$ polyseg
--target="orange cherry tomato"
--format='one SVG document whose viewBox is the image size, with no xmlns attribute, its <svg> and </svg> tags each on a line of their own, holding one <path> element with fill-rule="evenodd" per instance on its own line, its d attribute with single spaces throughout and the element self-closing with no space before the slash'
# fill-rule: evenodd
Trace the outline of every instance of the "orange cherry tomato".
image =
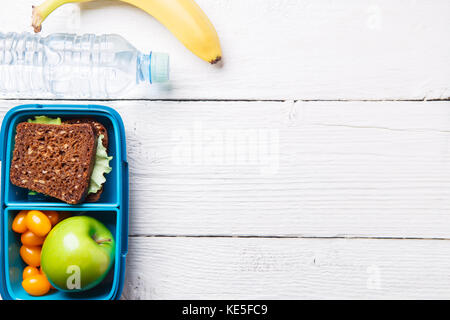
<svg viewBox="0 0 450 320">
<path fill-rule="evenodd" d="M 27 231 L 21 235 L 21 241 L 23 245 L 32 246 L 37 246 L 42 245 L 45 239 L 45 237 L 41 237 L 36 235 L 32 232 L 28 230 L 29 231 Z"/>
<path fill-rule="evenodd" d="M 40 274 L 42 274 L 45 278 L 46 276 L 47 282 L 48 280 L 48 279 L 42 268 L 40 268 L 40 272 L 39 270 Z M 55 289 L 55 287 L 53 287 L 53 285 L 49 282 L 50 283 L 50 287 L 51 289 Z"/>
<path fill-rule="evenodd" d="M 55 211 L 44 211 L 43 213 L 49 218 L 52 227 L 58 223 L 59 221 L 59 214 Z"/>
<path fill-rule="evenodd" d="M 36 267 L 40 266 L 41 254 L 41 247 L 37 246 L 29 246 L 23 245 L 20 249 L 20 255 L 25 263 L 31 266 Z"/>
<path fill-rule="evenodd" d="M 44 295 L 49 292 L 50 288 L 50 284 L 45 276 L 41 274 L 37 274 L 39 275 L 34 275 L 24 279 L 22 283 L 22 285 L 25 291 L 29 294 L 35 296 L 40 296 Z"/>
<path fill-rule="evenodd" d="M 24 268 L 23 273 L 23 279 L 25 279 L 31 276 L 40 274 L 39 271 L 36 267 L 30 266 L 28 266 Z"/>
<path fill-rule="evenodd" d="M 27 210 L 23 210 L 19 212 L 14 219 L 12 225 L 12 230 L 18 233 L 23 233 L 26 231 L 27 231 L 26 221 L 26 217 L 28 212 Z"/>
<path fill-rule="evenodd" d="M 42 237 L 46 236 L 47 234 L 51 229 L 51 224 L 50 220 L 45 214 L 40 211 L 34 210 L 30 210 L 27 215 L 26 218 L 26 222 L 27 228 L 31 231 L 36 235 Z"/>
</svg>

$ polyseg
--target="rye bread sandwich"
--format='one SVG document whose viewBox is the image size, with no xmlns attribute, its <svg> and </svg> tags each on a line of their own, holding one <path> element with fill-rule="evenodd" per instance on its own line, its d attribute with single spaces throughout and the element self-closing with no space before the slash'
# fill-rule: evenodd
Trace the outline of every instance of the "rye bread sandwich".
<svg viewBox="0 0 450 320">
<path fill-rule="evenodd" d="M 85 201 L 90 202 L 98 201 L 103 191 L 103 185 L 106 180 L 104 174 L 110 172 L 109 162 L 112 158 L 107 155 L 108 139 L 107 131 L 103 125 L 93 119 L 73 119 L 62 122 L 60 118 L 54 119 L 43 116 L 17 124 L 15 142 L 10 171 L 10 181 L 14 185 L 58 199 L 70 204 L 77 204 Z"/>
<path fill-rule="evenodd" d="M 102 137 L 101 140 L 97 139 L 97 143 L 101 142 L 105 151 L 108 152 L 108 134 L 106 128 L 100 123 L 90 118 L 82 118 L 80 119 L 73 119 L 65 121 L 63 123 L 72 124 L 79 124 L 86 123 L 91 124 L 95 134 L 98 137 Z M 95 202 L 99 200 L 101 195 L 103 191 L 103 187 L 104 181 L 100 183 L 93 180 L 87 195 L 84 201 L 87 202 Z M 100 166 L 100 162 L 96 165 L 99 166 L 99 170 L 100 172 L 103 168 L 105 173 L 110 173 L 111 169 L 104 166 Z M 107 152 L 103 155 L 107 157 Z M 92 188 L 99 189 L 96 191 Z"/>
</svg>

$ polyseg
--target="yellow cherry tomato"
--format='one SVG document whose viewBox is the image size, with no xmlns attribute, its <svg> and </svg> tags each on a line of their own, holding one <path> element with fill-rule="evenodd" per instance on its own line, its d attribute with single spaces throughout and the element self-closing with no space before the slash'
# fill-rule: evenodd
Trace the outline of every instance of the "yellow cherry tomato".
<svg viewBox="0 0 450 320">
<path fill-rule="evenodd" d="M 24 268 L 23 273 L 23 279 L 25 279 L 29 277 L 34 275 L 38 275 L 40 274 L 39 270 L 35 267 L 31 266 L 28 266 Z"/>
<path fill-rule="evenodd" d="M 43 213 L 49 218 L 52 227 L 58 223 L 59 221 L 59 214 L 55 211 L 44 211 Z"/>
<path fill-rule="evenodd" d="M 36 267 L 40 266 L 41 254 L 41 247 L 37 246 L 29 246 L 23 245 L 20 249 L 20 255 L 25 263 L 31 266 Z"/>
<path fill-rule="evenodd" d="M 36 235 L 32 232 L 29 230 L 27 231 L 21 235 L 21 241 L 23 245 L 32 246 L 37 246 L 42 245 L 45 239 L 45 237 L 41 237 Z"/>
<path fill-rule="evenodd" d="M 14 219 L 12 225 L 12 230 L 18 233 L 23 233 L 28 230 L 27 229 L 26 222 L 26 218 L 28 211 L 24 210 L 23 210 L 19 212 Z"/>
<path fill-rule="evenodd" d="M 27 215 L 26 218 L 26 227 L 36 235 L 42 237 L 46 236 L 47 234 L 51 229 L 51 224 L 50 220 L 45 214 L 40 211 L 34 210 L 30 210 Z"/>
<path fill-rule="evenodd" d="M 41 274 L 37 274 L 39 275 L 34 275 L 26 278 L 23 280 L 22 285 L 25 291 L 29 294 L 35 296 L 40 296 L 44 295 L 49 292 L 50 288 L 50 284 L 45 276 Z"/>
</svg>

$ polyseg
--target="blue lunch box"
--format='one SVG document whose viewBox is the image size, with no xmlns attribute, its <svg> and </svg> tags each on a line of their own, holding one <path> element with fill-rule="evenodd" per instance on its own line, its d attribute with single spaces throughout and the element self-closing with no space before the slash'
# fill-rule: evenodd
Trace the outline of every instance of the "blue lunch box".
<svg viewBox="0 0 450 320">
<path fill-rule="evenodd" d="M 85 299 L 112 300 L 120 298 L 124 283 L 125 269 L 125 263 L 128 247 L 128 204 L 129 200 L 128 179 L 128 165 L 126 157 L 126 144 L 124 126 L 120 115 L 113 109 L 109 107 L 96 105 L 48 105 L 33 104 L 14 107 L 4 117 L 1 128 L 0 154 L 1 166 L 1 175 L 0 258 L 0 293 L 3 299 L 16 300 L 38 300 L 47 299 L 52 300 Z M 38 115 L 45 115 L 51 117 L 59 117 L 63 120 L 86 117 L 93 118 L 104 125 L 108 132 L 109 143 L 108 148 L 108 155 L 114 156 L 110 163 L 112 170 L 107 176 L 103 192 L 98 202 L 71 205 L 49 197 L 33 198 L 28 196 L 28 190 L 12 185 L 9 179 L 10 164 L 13 151 L 17 124 Z M 86 215 L 94 217 L 107 226 L 114 236 L 116 243 L 114 264 L 106 278 L 95 288 L 82 292 L 64 292 L 52 289 L 47 295 L 37 297 L 29 295 L 22 287 L 22 272 L 26 265 L 20 257 L 19 250 L 21 245 L 20 235 L 12 231 L 12 222 L 15 216 L 20 210 L 53 210 L 59 212 L 71 212 L 77 215 Z"/>
</svg>

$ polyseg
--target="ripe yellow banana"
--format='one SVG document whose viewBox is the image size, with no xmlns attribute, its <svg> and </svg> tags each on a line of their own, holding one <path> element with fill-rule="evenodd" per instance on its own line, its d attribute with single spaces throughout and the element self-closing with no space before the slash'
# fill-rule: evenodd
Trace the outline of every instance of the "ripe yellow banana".
<svg viewBox="0 0 450 320">
<path fill-rule="evenodd" d="M 169 29 L 186 47 L 200 58 L 213 64 L 221 60 L 222 54 L 219 39 L 216 30 L 206 15 L 194 0 L 117 0 L 133 5 L 143 10 L 151 15 Z M 32 26 L 34 27 L 35 32 L 40 32 L 42 22 L 56 9 L 62 5 L 68 3 L 77 3 L 96 1 L 94 0 L 46 0 L 40 5 L 33 8 Z"/>
</svg>

